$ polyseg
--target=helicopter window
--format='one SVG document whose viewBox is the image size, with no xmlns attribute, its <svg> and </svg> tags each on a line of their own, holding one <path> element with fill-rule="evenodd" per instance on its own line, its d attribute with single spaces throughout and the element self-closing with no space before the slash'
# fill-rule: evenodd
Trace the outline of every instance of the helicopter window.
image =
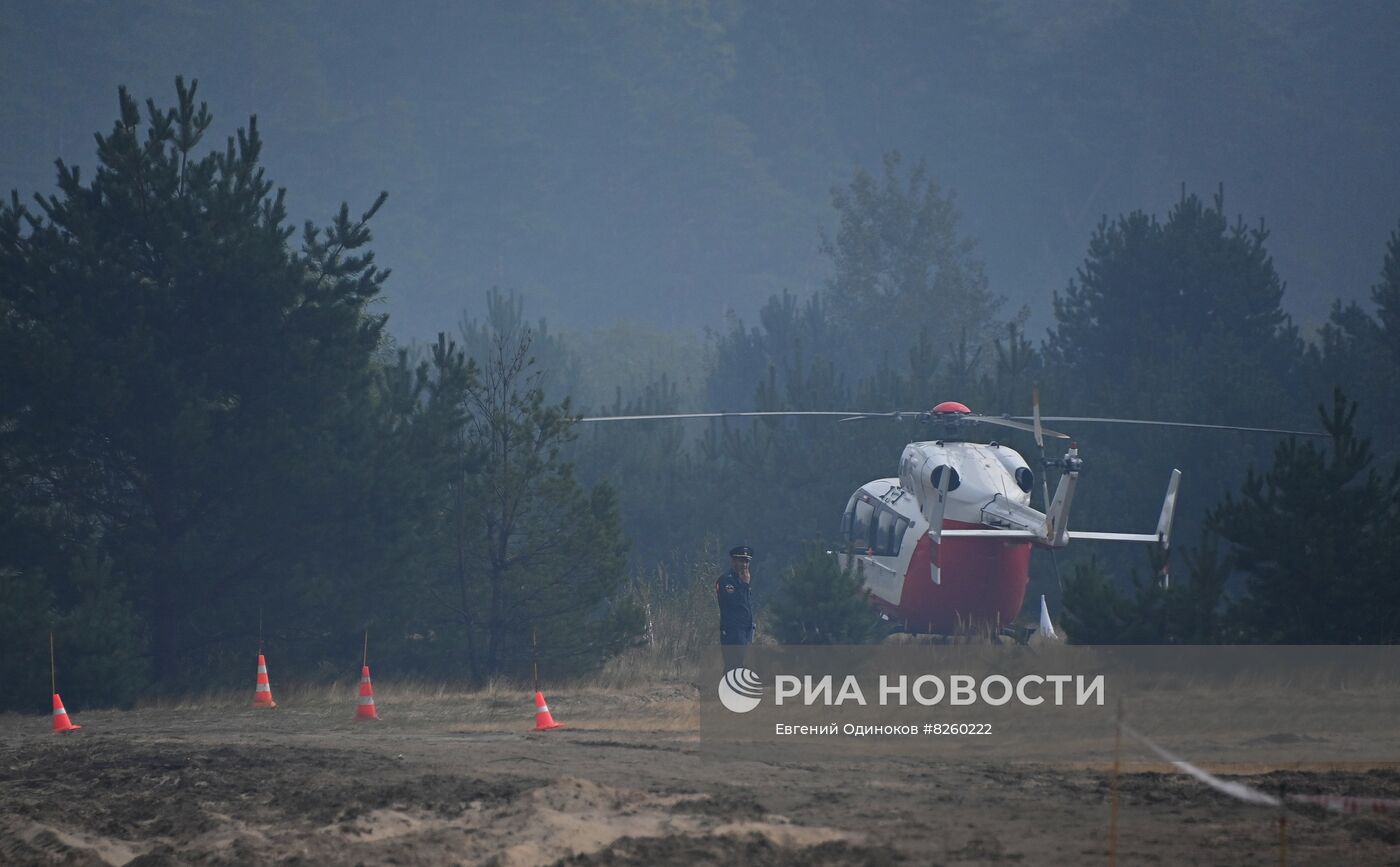
<svg viewBox="0 0 1400 867">
<path fill-rule="evenodd" d="M 881 556 L 898 556 L 903 538 L 911 522 L 897 512 L 878 503 L 869 497 L 859 492 L 850 499 L 842 518 L 841 533 L 846 543 L 858 552 L 868 551 Z"/>
<path fill-rule="evenodd" d="M 897 521 L 894 531 L 891 555 L 898 555 L 902 544 L 902 541 L 911 523 L 909 519 L 900 516 Z"/>
<path fill-rule="evenodd" d="M 889 550 L 895 522 L 897 517 L 893 512 L 881 509 L 877 516 L 877 522 L 876 533 L 873 547 L 878 554 L 885 554 Z"/>
<path fill-rule="evenodd" d="M 883 556 L 898 556 L 904 534 L 910 524 L 909 520 L 890 510 L 883 509 L 878 512 L 876 538 L 873 547 L 875 554 Z"/>
<path fill-rule="evenodd" d="M 847 539 L 854 544 L 857 548 L 869 546 L 875 508 L 869 500 L 861 498 L 856 500 L 851 511 L 851 520 Z"/>
</svg>

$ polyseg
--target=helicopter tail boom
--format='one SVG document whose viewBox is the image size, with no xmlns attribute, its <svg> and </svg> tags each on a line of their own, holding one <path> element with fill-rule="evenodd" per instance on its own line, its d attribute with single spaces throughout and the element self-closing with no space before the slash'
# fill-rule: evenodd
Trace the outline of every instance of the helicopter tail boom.
<svg viewBox="0 0 1400 867">
<path fill-rule="evenodd" d="M 1164 555 L 1169 548 L 1172 524 L 1181 475 L 1180 470 L 1174 469 L 1170 477 L 1155 533 L 1127 533 L 1067 530 L 1063 524 L 1073 495 L 1073 476 L 1067 474 L 1061 481 L 1049 514 L 1045 516 L 1045 530 L 1043 534 L 1026 529 L 946 529 L 941 532 L 942 537 L 973 537 L 1019 539 L 1033 541 L 1049 547 L 1063 547 L 1069 540 L 1118 541 L 1157 544 Z M 1024 509 L 1032 514 L 1040 514 Z"/>
</svg>

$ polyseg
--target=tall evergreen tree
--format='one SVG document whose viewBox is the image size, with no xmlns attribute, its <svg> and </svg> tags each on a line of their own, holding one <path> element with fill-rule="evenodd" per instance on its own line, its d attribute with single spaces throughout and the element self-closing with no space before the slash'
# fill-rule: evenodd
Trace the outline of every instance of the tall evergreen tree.
<svg viewBox="0 0 1400 867">
<path fill-rule="evenodd" d="M 1392 232 L 1388 242 L 1382 268 L 1381 282 L 1372 287 L 1372 298 L 1378 309 L 1378 317 L 1384 343 L 1390 350 L 1393 359 L 1400 364 L 1400 227 Z"/>
<path fill-rule="evenodd" d="M 1063 296 L 1056 293 L 1054 303 L 1056 323 L 1050 334 L 1049 347 L 1055 357 L 1085 375 L 1120 376 L 1126 347 L 1152 347 L 1157 363 L 1175 363 L 1184 358 L 1161 358 L 1162 353 L 1176 350 L 1187 356 L 1209 338 L 1233 334 L 1247 353 L 1277 364 L 1289 365 L 1296 350 L 1297 333 L 1281 306 L 1284 287 L 1266 247 L 1267 229 L 1229 222 L 1224 213 L 1223 194 L 1218 193 L 1210 206 L 1193 194 L 1184 196 L 1162 223 L 1140 210 L 1112 221 L 1103 219 L 1090 242 L 1088 257 Z"/>
<path fill-rule="evenodd" d="M 574 354 L 560 337 L 551 333 L 546 319 L 541 317 L 532 324 L 525 316 L 525 296 L 514 291 L 503 292 L 494 286 L 486 295 L 486 313 L 480 320 L 463 315 L 458 328 L 466 358 L 480 361 L 490 357 L 495 350 L 499 339 L 517 342 L 528 333 L 533 367 L 548 400 L 558 402 L 577 393 L 580 382 L 580 372 Z"/>
<path fill-rule="evenodd" d="M 1399 229 L 1391 233 L 1382 265 L 1381 281 L 1372 287 L 1371 297 L 1376 309 L 1373 315 L 1354 302 L 1344 306 L 1339 302 L 1334 303 L 1328 322 L 1323 325 L 1311 353 L 1315 374 L 1324 387 L 1343 382 L 1354 393 L 1368 395 L 1368 417 L 1360 420 L 1364 431 L 1374 436 L 1379 458 L 1386 462 L 1400 459 L 1400 388 L 1400 233 Z"/>
<path fill-rule="evenodd" d="M 1285 287 L 1268 253 L 1268 230 L 1226 219 L 1222 192 L 1211 203 L 1185 193 L 1163 221 L 1140 211 L 1100 223 L 1076 278 L 1054 300 L 1055 324 L 1048 334 L 1042 396 L 1046 413 L 1273 427 L 1307 426 L 1303 343 L 1281 304 Z M 1191 538 L 1200 531 L 1204 507 L 1237 486 L 1247 465 L 1266 456 L 1272 441 L 1259 435 L 1071 425 L 1098 480 L 1123 480 L 1118 485 L 1088 484 L 1076 500 L 1073 520 L 1079 526 L 1123 530 L 1149 522 L 1160 505 L 1160 486 L 1174 467 L 1183 470 L 1183 493 L 1176 532 Z M 1111 574 L 1128 574 L 1142 553 L 1121 547 L 1101 552 Z"/>
<path fill-rule="evenodd" d="M 881 178 L 859 169 L 847 187 L 833 190 L 832 200 L 840 220 L 834 236 L 823 236 L 822 251 L 831 258 L 834 272 L 822 295 L 843 342 L 836 348 L 853 356 L 844 360 L 847 372 L 856 377 L 868 376 L 878 363 L 899 363 L 925 332 L 937 346 L 950 346 L 962 339 L 981 347 L 993 333 L 1000 300 L 990 292 L 981 262 L 974 257 L 975 242 L 958 234 L 958 214 L 951 194 L 945 194 L 921 162 L 905 175 L 899 152 L 886 153 Z"/>
<path fill-rule="evenodd" d="M 1389 643 L 1400 640 L 1400 553 L 1400 466 L 1386 471 L 1376 467 L 1369 440 L 1357 436 L 1355 425 L 1357 406 L 1337 391 L 1331 409 L 1319 408 L 1322 423 L 1333 439 L 1325 446 L 1290 439 L 1277 446 L 1272 465 L 1262 472 L 1251 470 L 1238 496 L 1231 495 L 1209 513 L 1209 526 L 1230 544 L 1235 564 L 1245 575 L 1248 595 L 1239 600 L 1232 615 L 1248 639 L 1269 643 Z"/>
<path fill-rule="evenodd" d="M 251 633 L 260 597 L 298 603 L 297 593 L 334 577 L 314 574 L 316 554 L 336 547 L 354 502 L 334 481 L 363 460 L 357 431 L 370 398 L 373 352 L 381 339 L 384 318 L 367 312 L 387 275 L 375 266 L 366 225 L 385 199 L 382 194 L 362 216 L 353 219 L 345 205 L 324 233 L 307 223 L 300 252 L 292 252 L 283 192 L 264 176 L 256 117 L 223 147 L 201 155 L 199 148 L 214 119 L 191 85 L 177 78 L 174 108 L 147 102 L 145 116 L 124 88 L 119 92 L 119 117 L 109 134 L 97 136 L 98 168 L 87 183 L 77 168 L 58 162 L 58 195 L 36 196 L 36 211 L 13 197 L 0 216 L 0 462 L 17 481 L 7 489 L 13 504 L 47 526 L 62 522 L 69 530 L 54 537 L 64 558 L 75 556 L 74 542 L 93 543 L 112 560 L 111 574 L 151 625 L 157 674 L 164 682 L 229 636 Z M 65 571 L 49 571 L 61 599 L 79 592 Z"/>
<path fill-rule="evenodd" d="M 451 588 L 438 593 L 456 615 L 470 672 L 477 681 L 502 673 L 525 674 L 535 653 L 546 670 L 558 674 L 588 669 L 633 640 L 645 628 L 641 611 L 621 599 L 627 544 L 621 530 L 616 495 L 606 482 L 587 490 L 575 481 L 572 465 L 563 459 L 563 449 L 575 436 L 569 402 L 548 403 L 531 353 L 532 331 L 527 328 L 512 332 L 493 332 L 488 354 L 478 360 L 479 375 L 464 390 L 466 421 L 461 447 L 475 471 L 461 476 L 456 527 L 460 567 L 451 573 Z"/>
</svg>

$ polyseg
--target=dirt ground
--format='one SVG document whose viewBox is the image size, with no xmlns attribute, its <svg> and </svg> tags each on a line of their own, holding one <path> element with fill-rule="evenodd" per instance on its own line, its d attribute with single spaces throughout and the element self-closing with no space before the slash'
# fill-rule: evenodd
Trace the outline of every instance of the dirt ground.
<svg viewBox="0 0 1400 867">
<path fill-rule="evenodd" d="M 82 731 L 52 735 L 47 717 L 0 714 L 0 863 L 85 865 L 250 864 L 737 865 L 1107 864 L 1110 778 L 1105 766 L 940 762 L 895 758 L 805 763 L 715 760 L 698 749 L 694 688 L 673 685 L 634 691 L 560 690 L 548 696 L 564 730 L 534 734 L 530 696 L 517 691 L 463 695 L 378 687 L 379 723 L 354 723 L 354 695 L 347 687 L 278 697 L 278 710 L 252 710 L 239 696 L 127 711 L 84 711 L 74 695 L 67 705 Z M 1233 802 L 1167 766 L 1144 759 L 1131 762 L 1120 782 L 1118 864 L 1279 864 L 1278 813 Z M 1287 811 L 1287 864 L 1400 864 L 1400 816 L 1342 816 L 1305 806 Z M 1263 789 L 1400 797 L 1400 768 L 1274 772 L 1245 778 Z"/>
</svg>

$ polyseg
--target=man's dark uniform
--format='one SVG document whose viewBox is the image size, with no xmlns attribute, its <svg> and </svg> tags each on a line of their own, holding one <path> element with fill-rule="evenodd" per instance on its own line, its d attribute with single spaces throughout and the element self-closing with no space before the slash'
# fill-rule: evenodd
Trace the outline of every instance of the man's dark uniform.
<svg viewBox="0 0 1400 867">
<path fill-rule="evenodd" d="M 716 592 L 720 613 L 721 644 L 726 670 L 742 666 L 745 652 L 743 648 L 753 642 L 754 626 L 749 585 L 732 568 L 716 581 Z M 752 556 L 750 549 L 742 546 L 731 551 L 731 556 Z"/>
</svg>

